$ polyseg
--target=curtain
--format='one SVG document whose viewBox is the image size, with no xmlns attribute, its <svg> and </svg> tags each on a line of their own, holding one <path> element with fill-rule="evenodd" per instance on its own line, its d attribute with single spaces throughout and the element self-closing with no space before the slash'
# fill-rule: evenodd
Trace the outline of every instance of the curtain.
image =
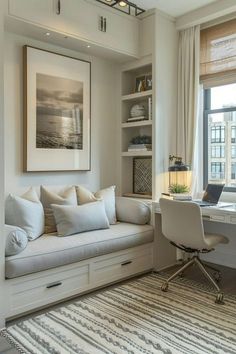
<svg viewBox="0 0 236 354">
<path fill-rule="evenodd" d="M 196 26 L 191 28 L 184 30 L 179 33 L 179 42 L 178 65 L 178 95 L 177 130 L 177 155 L 182 157 L 184 162 L 192 166 L 194 159 L 194 149 L 196 140 L 196 136 L 198 113 L 199 87 L 200 61 L 200 26 Z"/>
</svg>

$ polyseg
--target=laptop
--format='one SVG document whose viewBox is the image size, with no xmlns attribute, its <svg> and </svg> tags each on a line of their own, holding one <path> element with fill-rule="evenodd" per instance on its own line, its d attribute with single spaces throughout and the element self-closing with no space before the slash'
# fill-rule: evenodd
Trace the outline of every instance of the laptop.
<svg viewBox="0 0 236 354">
<path fill-rule="evenodd" d="M 208 184 L 201 201 L 199 200 L 192 200 L 195 202 L 201 206 L 201 207 L 208 206 L 215 206 L 217 205 L 224 187 L 224 184 Z"/>
</svg>

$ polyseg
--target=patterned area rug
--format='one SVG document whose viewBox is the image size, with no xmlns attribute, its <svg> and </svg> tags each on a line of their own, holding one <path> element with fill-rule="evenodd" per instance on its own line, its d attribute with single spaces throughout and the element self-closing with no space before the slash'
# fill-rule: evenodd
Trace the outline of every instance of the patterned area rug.
<svg viewBox="0 0 236 354">
<path fill-rule="evenodd" d="M 214 294 L 205 288 L 196 288 L 186 279 L 177 280 L 171 284 L 167 293 L 161 292 L 160 287 L 165 277 L 157 274 L 150 274 L 118 285 L 88 296 L 67 305 L 8 327 L 2 334 L 23 353 L 30 354 L 126 354 L 219 354 L 236 354 L 236 296 L 226 296 L 225 305 L 214 305 Z"/>
</svg>

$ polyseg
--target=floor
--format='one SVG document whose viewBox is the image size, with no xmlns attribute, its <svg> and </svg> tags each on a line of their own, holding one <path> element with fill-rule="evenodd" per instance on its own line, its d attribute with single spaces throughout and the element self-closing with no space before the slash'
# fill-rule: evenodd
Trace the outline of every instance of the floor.
<svg viewBox="0 0 236 354">
<path fill-rule="evenodd" d="M 226 267 L 216 265 L 215 267 L 219 269 L 220 270 L 222 275 L 222 279 L 220 283 L 221 288 L 226 294 L 228 293 L 236 295 L 236 269 L 234 269 Z M 205 279 L 197 268 L 198 267 L 192 267 L 185 272 L 185 277 L 199 282 L 208 284 L 208 281 Z M 0 337 L 0 354 L 19 354 L 18 350 L 13 349 L 11 345 L 2 337 Z M 176 270 L 178 266 L 176 266 L 168 270 L 168 273 L 172 273 Z"/>
</svg>

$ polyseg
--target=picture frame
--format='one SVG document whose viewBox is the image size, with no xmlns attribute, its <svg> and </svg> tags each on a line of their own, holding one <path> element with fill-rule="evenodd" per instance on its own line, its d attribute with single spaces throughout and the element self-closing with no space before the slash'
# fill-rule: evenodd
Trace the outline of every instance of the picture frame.
<svg viewBox="0 0 236 354">
<path fill-rule="evenodd" d="M 23 166 L 24 172 L 61 171 L 89 171 L 91 168 L 91 63 L 86 61 L 41 49 L 25 45 L 23 49 L 24 83 L 24 153 Z"/>
<path fill-rule="evenodd" d="M 152 196 L 152 158 L 150 157 L 137 157 L 133 158 L 133 193 L 136 194 L 148 195 Z"/>
</svg>

